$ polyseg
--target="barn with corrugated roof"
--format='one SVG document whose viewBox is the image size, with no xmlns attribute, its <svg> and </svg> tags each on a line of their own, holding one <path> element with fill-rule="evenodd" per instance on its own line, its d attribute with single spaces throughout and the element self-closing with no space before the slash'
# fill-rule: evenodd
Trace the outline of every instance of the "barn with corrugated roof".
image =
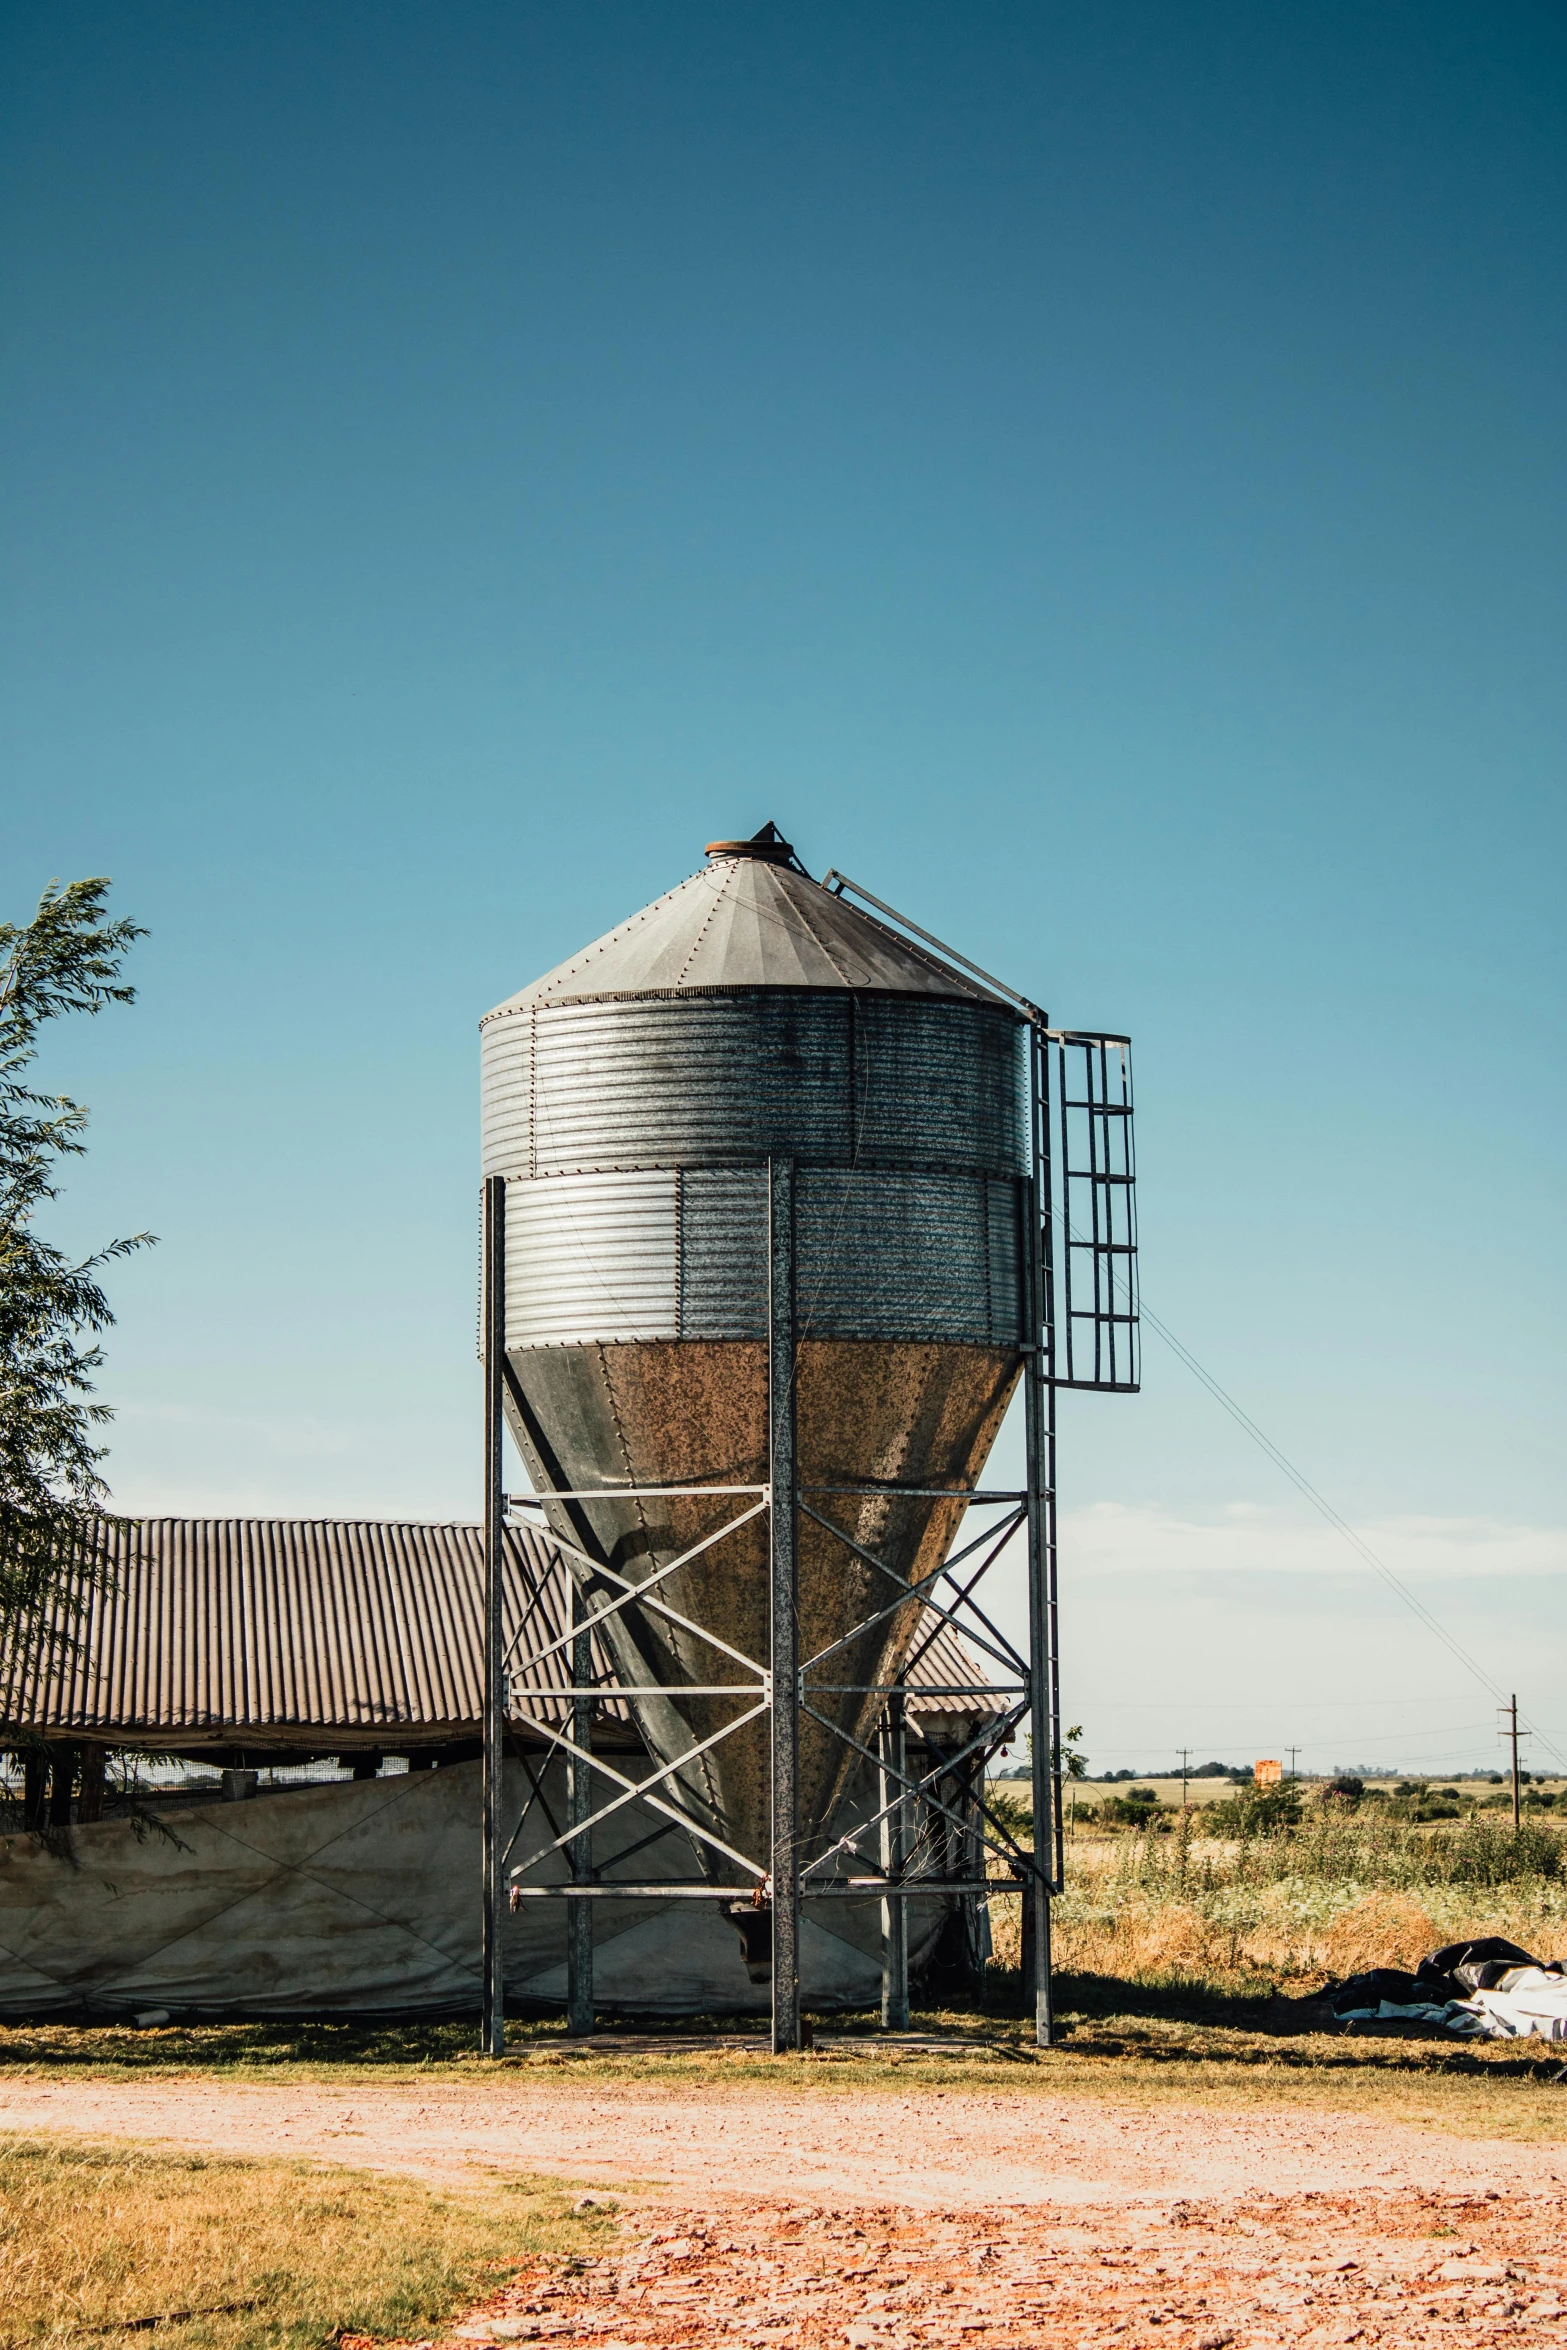
<svg viewBox="0 0 1567 2350">
<path fill-rule="evenodd" d="M 480 1531 L 474 1524 L 292 1519 L 158 1519 L 100 1531 L 99 1574 L 74 1614 L 57 1616 L 0 1668 L 0 1742 L 12 1750 L 0 1868 L 0 2015 L 118 2015 L 164 2008 L 177 2016 L 463 2012 L 480 1997 Z M 547 1732 L 563 1725 L 569 1572 L 546 1533 L 513 1525 L 506 1533 L 505 1608 L 516 1673 L 505 1765 L 519 1861 L 553 1844 L 565 1816 L 563 1770 Z M 748 1980 L 736 1934 L 715 1901 L 618 1902 L 608 1893 L 593 1902 L 595 1997 L 605 2010 L 669 2014 L 765 2008 L 770 1993 Z M 880 1903 L 842 1897 L 807 1902 L 802 1957 L 806 1997 L 818 2006 L 868 2006 L 881 1990 Z M 909 1681 L 910 1748 L 923 1771 L 962 1755 L 980 1726 L 973 1704 L 943 1694 L 983 1678 L 950 1629 L 934 1622 Z M 594 1860 L 603 1886 L 634 1853 L 637 1881 L 691 1881 L 695 1855 L 678 1824 L 638 1801 L 604 1822 Z M 527 1902 L 508 1922 L 507 1997 L 521 2010 L 564 2002 L 564 1902 Z M 983 1962 L 984 1917 L 973 1903 L 936 1896 L 909 1900 L 913 1961 L 972 1972 Z M 979 1862 L 948 1814 L 974 1815 L 971 1766 L 957 1760 L 915 1841 L 934 1877 L 969 1876 Z M 605 1655 L 595 1651 L 595 1748 L 632 1780 L 654 1769 Z M 869 1782 L 847 1795 L 842 1832 L 877 1808 Z"/>
</svg>

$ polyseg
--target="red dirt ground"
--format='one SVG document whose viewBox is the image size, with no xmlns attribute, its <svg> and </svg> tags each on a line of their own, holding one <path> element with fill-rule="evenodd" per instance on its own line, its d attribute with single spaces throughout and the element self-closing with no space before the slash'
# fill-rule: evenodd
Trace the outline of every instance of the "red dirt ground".
<svg viewBox="0 0 1567 2350">
<path fill-rule="evenodd" d="M 0 2082 L 0 2130 L 59 2131 L 396 2170 L 451 2188 L 465 2177 L 549 2173 L 614 2191 L 624 2208 L 607 2249 L 578 2263 L 536 2263 L 442 2338 L 459 2347 L 544 2341 L 568 2350 L 707 2350 L 719 2344 L 802 2350 L 1098 2350 L 1272 2350 L 1275 2345 L 1567 2342 L 1566 2148 L 1456 2138 L 1426 2126 L 1297 2108 L 1224 2113 L 1029 2090 L 805 2091 L 789 2086 L 589 2083 L 553 2071 L 478 2082 L 240 2082 L 207 2074 L 149 2080 L 21 2074 Z"/>
<path fill-rule="evenodd" d="M 1104 2345 L 1120 2350 L 1268 2350 L 1277 2344 L 1492 2345 L 1559 2339 L 1567 2332 L 1567 2251 L 1557 2197 L 1478 2197 L 1384 2191 L 1086 2209 L 827 2209 L 757 2205 L 704 2216 L 685 2206 L 640 2211 L 622 2226 L 616 2248 L 577 2266 L 537 2264 L 444 2337 L 459 2346 L 546 2342 L 565 2350 L 707 2350 L 707 2345 L 780 2345 L 782 2350 L 879 2350 Z M 346 2337 L 344 2350 L 385 2350 L 362 2338 Z"/>
</svg>

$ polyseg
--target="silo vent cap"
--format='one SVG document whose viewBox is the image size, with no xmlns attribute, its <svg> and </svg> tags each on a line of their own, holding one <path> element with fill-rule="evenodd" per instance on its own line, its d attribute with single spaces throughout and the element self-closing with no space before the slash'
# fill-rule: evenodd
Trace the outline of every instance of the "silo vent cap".
<svg viewBox="0 0 1567 2350">
<path fill-rule="evenodd" d="M 706 846 L 706 855 L 711 858 L 745 858 L 788 866 L 803 871 L 792 846 L 780 833 L 775 823 L 769 821 L 749 839 L 711 841 Z"/>
</svg>

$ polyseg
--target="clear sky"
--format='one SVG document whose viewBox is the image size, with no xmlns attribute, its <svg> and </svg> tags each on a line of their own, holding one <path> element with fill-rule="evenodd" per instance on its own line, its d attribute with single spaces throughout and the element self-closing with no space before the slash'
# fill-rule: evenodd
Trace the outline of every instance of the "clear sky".
<svg viewBox="0 0 1567 2350">
<path fill-rule="evenodd" d="M 1566 1752 L 1561 1346 L 1565 19 L 1543 4 L 1062 5 L 468 0 L 78 0 L 1 8 L 4 912 L 25 915 L 45 879 L 103 871 L 152 936 L 135 955 L 141 1002 L 52 1041 L 48 1077 L 94 1106 L 93 1150 L 50 1229 L 74 1244 L 146 1225 L 162 1245 L 114 1274 L 112 1480 L 126 1507 L 177 1511 L 475 1515 L 476 1020 L 487 1007 L 693 869 L 706 839 L 777 819 L 815 873 L 836 863 L 1072 1022 L 1135 1036 L 1147 1299 Z M 1490 1699 L 1325 1529 L 1180 1367 L 1152 1341 L 1140 1399 L 1068 1398 L 1064 1412 L 1066 1699 L 1096 1766 L 1301 1750 L 1306 1764 L 1494 1762 Z"/>
</svg>

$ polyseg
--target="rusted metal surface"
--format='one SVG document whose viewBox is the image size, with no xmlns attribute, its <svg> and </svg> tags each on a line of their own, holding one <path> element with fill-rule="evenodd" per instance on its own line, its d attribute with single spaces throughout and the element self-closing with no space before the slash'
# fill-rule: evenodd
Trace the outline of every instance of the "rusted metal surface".
<svg viewBox="0 0 1567 2350">
<path fill-rule="evenodd" d="M 476 1738 L 480 1724 L 482 1543 L 478 1524 L 321 1520 L 169 1519 L 144 1520 L 128 1539 L 105 1529 L 101 1545 L 118 1587 L 93 1596 L 74 1628 L 79 1650 L 39 1677 L 11 1658 L 0 1662 L 0 1744 L 6 1728 L 117 1745 L 229 1746 L 249 1739 L 271 1746 L 400 1748 Z M 512 1723 L 532 1714 L 564 1726 L 569 1712 L 567 1656 L 538 1654 L 570 1627 L 569 1580 L 564 1563 L 544 1532 L 510 1526 L 504 1533 L 504 1619 L 508 1645 L 515 1641 Z M 612 1660 L 595 1641 L 592 1668 L 607 1688 L 597 1701 L 595 1735 L 631 1749 L 639 1743 L 626 1703 L 612 1694 Z M 975 1662 L 945 1631 L 920 1666 L 919 1681 L 932 1690 L 975 1679 Z M 930 1698 L 924 1716 L 935 1729 L 955 1715 L 952 1700 Z"/>
<path fill-rule="evenodd" d="M 766 1345 L 677 1343 L 536 1350 L 514 1359 L 534 1415 L 569 1486 L 763 1484 L 768 1469 Z M 798 1458 L 805 1487 L 883 1481 L 949 1487 L 975 1484 L 1018 1376 L 1012 1349 L 806 1340 L 798 1347 Z M 898 1584 L 802 1514 L 798 1558 L 801 1659 L 806 1663 L 854 1627 L 862 1627 L 812 1679 L 834 1687 L 817 1708 L 865 1744 L 884 1703 L 873 1687 L 896 1679 L 924 1611 L 900 1597 Z M 746 1698 L 683 1695 L 676 1684 L 735 1682 L 735 1660 L 701 1637 L 633 1607 L 602 1627 L 621 1682 L 669 1691 L 636 1701 L 644 1738 L 663 1762 L 684 1755 L 745 1711 Z M 760 1516 L 667 1578 L 658 1597 L 765 1669 L 769 1652 L 768 1532 Z M 674 1496 L 570 1504 L 608 1566 L 642 1581 L 738 1515 L 735 1499 Z M 769 1775 L 766 1724 L 753 1724 L 681 1773 L 682 1798 L 700 1823 L 761 1858 L 769 1851 Z M 906 1581 L 932 1574 L 946 1554 L 964 1512 L 961 1501 L 880 1495 L 825 1499 L 821 1511 Z M 802 1850 L 813 1852 L 855 1763 L 851 1749 L 809 1716 L 800 1723 L 799 1796 Z M 922 1656 L 917 1679 L 932 1679 L 939 1652 L 966 1654 L 949 1633 Z M 524 1426 L 512 1424 L 538 1483 L 549 1481 Z M 619 1597 L 616 1585 L 587 1578 L 596 1603 Z M 969 1656 L 957 1681 L 986 1678 Z M 557 1504 L 557 1532 L 572 1540 L 572 1527 Z M 961 1700 L 958 1717 L 981 1710 Z"/>
</svg>

